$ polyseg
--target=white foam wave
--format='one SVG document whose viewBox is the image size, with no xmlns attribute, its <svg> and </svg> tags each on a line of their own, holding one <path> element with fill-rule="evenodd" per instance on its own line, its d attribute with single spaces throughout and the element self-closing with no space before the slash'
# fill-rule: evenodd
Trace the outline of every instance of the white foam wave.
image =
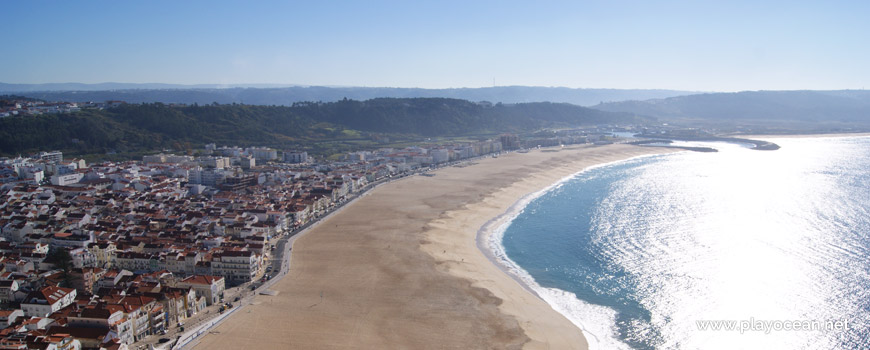
<svg viewBox="0 0 870 350">
<path fill-rule="evenodd" d="M 576 173 L 562 179 L 550 186 L 539 191 L 526 195 L 515 203 L 504 213 L 486 223 L 478 232 L 479 245 L 483 245 L 482 250 L 498 265 L 519 282 L 546 302 L 556 311 L 562 314 L 581 330 L 589 344 L 589 349 L 593 350 L 602 349 L 631 349 L 619 339 L 616 327 L 616 311 L 608 307 L 592 304 L 579 299 L 574 293 L 554 288 L 549 288 L 539 285 L 531 275 L 507 256 L 503 242 L 504 233 L 511 224 L 525 209 L 530 202 L 546 194 L 559 188 L 567 182 L 583 173 L 593 169 L 656 155 L 644 155 L 613 162 L 604 163 L 588 167 Z"/>
</svg>

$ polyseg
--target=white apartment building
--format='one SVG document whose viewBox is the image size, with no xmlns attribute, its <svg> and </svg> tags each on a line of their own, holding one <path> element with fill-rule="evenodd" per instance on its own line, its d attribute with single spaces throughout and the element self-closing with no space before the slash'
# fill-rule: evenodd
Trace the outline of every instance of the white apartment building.
<svg viewBox="0 0 870 350">
<path fill-rule="evenodd" d="M 263 161 L 274 160 L 278 159 L 277 151 L 273 149 L 269 148 L 255 148 L 247 148 L 246 151 L 248 154 L 257 159 Z"/>
<path fill-rule="evenodd" d="M 71 173 L 73 174 L 55 175 L 51 176 L 51 184 L 59 186 L 66 186 L 80 182 L 84 177 L 84 173 Z"/>
<path fill-rule="evenodd" d="M 432 158 L 433 163 L 443 163 L 449 161 L 449 154 L 450 154 L 449 150 L 445 149 L 435 149 L 430 151 L 430 155 Z"/>
<path fill-rule="evenodd" d="M 304 163 L 308 162 L 308 156 L 307 152 L 301 151 L 292 151 L 284 153 L 284 161 L 290 163 Z"/>
</svg>

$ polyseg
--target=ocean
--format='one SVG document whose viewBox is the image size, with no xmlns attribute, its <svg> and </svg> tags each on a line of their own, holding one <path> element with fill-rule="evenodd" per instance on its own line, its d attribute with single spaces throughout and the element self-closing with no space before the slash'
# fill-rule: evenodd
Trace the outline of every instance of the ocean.
<svg viewBox="0 0 870 350">
<path fill-rule="evenodd" d="M 581 328 L 593 349 L 866 349 L 870 343 L 870 224 L 870 137 L 794 138 L 773 140 L 783 148 L 775 151 L 753 151 L 746 145 L 723 143 L 692 143 L 718 149 L 717 153 L 684 152 L 642 157 L 591 168 L 524 199 L 509 216 L 514 217 L 490 235 L 487 244 L 498 261 L 553 307 Z"/>
</svg>

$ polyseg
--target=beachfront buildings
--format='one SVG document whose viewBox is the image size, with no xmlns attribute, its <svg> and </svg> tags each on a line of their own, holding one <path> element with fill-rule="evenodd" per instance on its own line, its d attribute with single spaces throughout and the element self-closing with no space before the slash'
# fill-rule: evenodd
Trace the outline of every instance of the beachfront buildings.
<svg viewBox="0 0 870 350">
<path fill-rule="evenodd" d="M 110 346 L 135 342 L 198 315 L 208 306 L 221 303 L 225 288 L 252 281 L 263 274 L 271 240 L 307 223 L 368 185 L 370 180 L 382 179 L 389 174 L 384 165 L 346 164 L 325 172 L 306 166 L 266 165 L 244 170 L 232 163 L 212 186 L 191 183 L 192 176 L 206 169 L 196 160 L 163 155 L 149 161 L 178 160 L 184 163 L 100 163 L 75 169 L 76 178 L 62 184 L 39 183 L 23 177 L 13 170 L 43 164 L 41 159 L 17 159 L 4 162 L 11 170 L 10 180 L 0 186 L 0 302 L 9 315 L 7 336 L 0 339 L 4 344 L 17 344 L 31 333 L 66 334 L 89 347 Z"/>
<path fill-rule="evenodd" d="M 212 305 L 218 303 L 223 297 L 225 289 L 225 282 L 224 277 L 195 275 L 186 278 L 180 281 L 176 285 L 176 287 L 187 288 L 193 289 L 197 296 L 205 298 L 207 305 Z"/>
<path fill-rule="evenodd" d="M 501 140 L 480 141 L 398 149 L 388 148 L 353 153 L 340 162 L 316 163 L 303 151 L 286 152 L 279 158 L 273 149 L 210 146 L 206 157 L 160 154 L 145 157 L 142 162 L 108 162 L 89 164 L 54 153 L 0 160 L 0 315 L 6 315 L 6 329 L 0 336 L 0 346 L 27 346 L 25 340 L 51 334 L 51 341 L 67 341 L 89 348 L 117 348 L 179 325 L 214 305 L 221 305 L 227 289 L 263 277 L 274 240 L 302 228 L 359 193 L 384 180 L 428 169 L 432 166 L 503 151 Z M 282 158 L 289 163 L 274 162 Z"/>
<path fill-rule="evenodd" d="M 263 262 L 254 251 L 234 251 L 230 250 L 214 254 L 211 261 L 211 272 L 218 276 L 222 276 L 234 284 L 238 284 L 254 280 L 257 274 L 261 269 Z M 268 227 L 266 224 L 262 226 Z"/>
</svg>

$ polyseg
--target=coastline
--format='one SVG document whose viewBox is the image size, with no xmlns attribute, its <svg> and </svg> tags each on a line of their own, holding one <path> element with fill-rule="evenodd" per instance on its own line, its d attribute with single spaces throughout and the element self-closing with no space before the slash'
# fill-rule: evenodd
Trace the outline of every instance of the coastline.
<svg viewBox="0 0 870 350">
<path fill-rule="evenodd" d="M 560 187 L 565 183 L 590 170 L 636 159 L 661 155 L 666 153 L 652 153 L 591 165 L 571 174 L 544 188 L 521 197 L 502 214 L 493 218 L 481 227 L 477 232 L 476 241 L 479 250 L 495 265 L 504 273 L 512 278 L 530 293 L 545 301 L 558 312 L 567 318 L 581 330 L 587 343 L 586 349 L 606 349 L 611 348 L 613 344 L 607 344 L 607 330 L 603 329 L 601 324 L 590 325 L 589 321 L 577 315 L 583 311 L 577 309 L 578 303 L 587 310 L 596 308 L 598 312 L 608 313 L 606 308 L 590 304 L 578 298 L 575 294 L 558 289 L 544 287 L 538 284 L 532 276 L 506 254 L 504 247 L 501 243 L 504 233 L 516 217 L 520 215 L 531 202 Z M 692 151 L 681 147 L 671 147 L 671 152 Z"/>
<path fill-rule="evenodd" d="M 201 339 L 195 348 L 224 349 L 253 346 L 271 348 L 520 348 L 528 349 L 563 348 L 586 349 L 586 342 L 579 328 L 488 257 L 479 244 L 479 232 L 484 225 L 503 214 L 520 200 L 594 165 L 622 160 L 642 155 L 675 152 L 679 150 L 621 145 L 583 146 L 482 159 L 477 164 L 439 169 L 427 177 L 415 176 L 380 186 L 333 215 L 294 242 L 289 273 L 272 287 L 277 295 L 257 295 L 251 304 L 225 321 Z"/>
<path fill-rule="evenodd" d="M 797 138 L 827 138 L 856 137 L 861 137 L 870 136 L 870 132 L 859 132 L 855 133 L 834 133 L 826 134 L 822 133 L 818 134 L 757 134 L 737 135 L 733 135 L 735 136 L 751 138 L 765 138 L 774 139 Z"/>
<path fill-rule="evenodd" d="M 579 157 L 558 166 L 544 167 L 493 193 L 481 202 L 470 204 L 461 210 L 445 213 L 450 220 L 439 222 L 435 227 L 445 231 L 431 230 L 427 238 L 440 244 L 425 250 L 441 261 L 451 262 L 451 255 L 449 250 L 439 248 L 450 246 L 455 249 L 464 242 L 474 241 L 474 250 L 486 260 L 472 267 L 461 264 L 445 269 L 449 273 L 473 280 L 483 288 L 504 292 L 495 294 L 505 301 L 499 308 L 505 313 L 512 315 L 521 322 L 521 326 L 531 339 L 524 345 L 523 349 L 539 349 L 554 348 L 589 349 L 589 340 L 594 345 L 601 345 L 599 335 L 588 332 L 589 328 L 582 320 L 568 318 L 571 310 L 559 309 L 553 299 L 554 295 L 577 299 L 574 295 L 563 291 L 539 286 L 534 279 L 501 252 L 493 253 L 492 245 L 506 227 L 530 202 L 581 173 L 590 169 L 641 157 L 686 151 L 681 149 L 610 145 L 606 148 L 598 149 L 591 147 L 577 149 L 578 153 L 591 158 Z M 547 314 L 547 319 L 535 316 L 535 309 L 546 308 L 557 312 L 557 318 Z M 566 337 L 572 332 L 580 334 L 580 339 L 556 339 L 554 333 Z M 512 283 L 525 291 L 525 296 L 505 286 Z M 463 256 L 475 256 L 474 252 L 466 251 Z M 609 151 L 618 147 L 622 149 L 615 152 Z M 498 271 L 485 268 L 487 264 Z M 555 318 L 568 323 L 555 322 Z"/>
</svg>

